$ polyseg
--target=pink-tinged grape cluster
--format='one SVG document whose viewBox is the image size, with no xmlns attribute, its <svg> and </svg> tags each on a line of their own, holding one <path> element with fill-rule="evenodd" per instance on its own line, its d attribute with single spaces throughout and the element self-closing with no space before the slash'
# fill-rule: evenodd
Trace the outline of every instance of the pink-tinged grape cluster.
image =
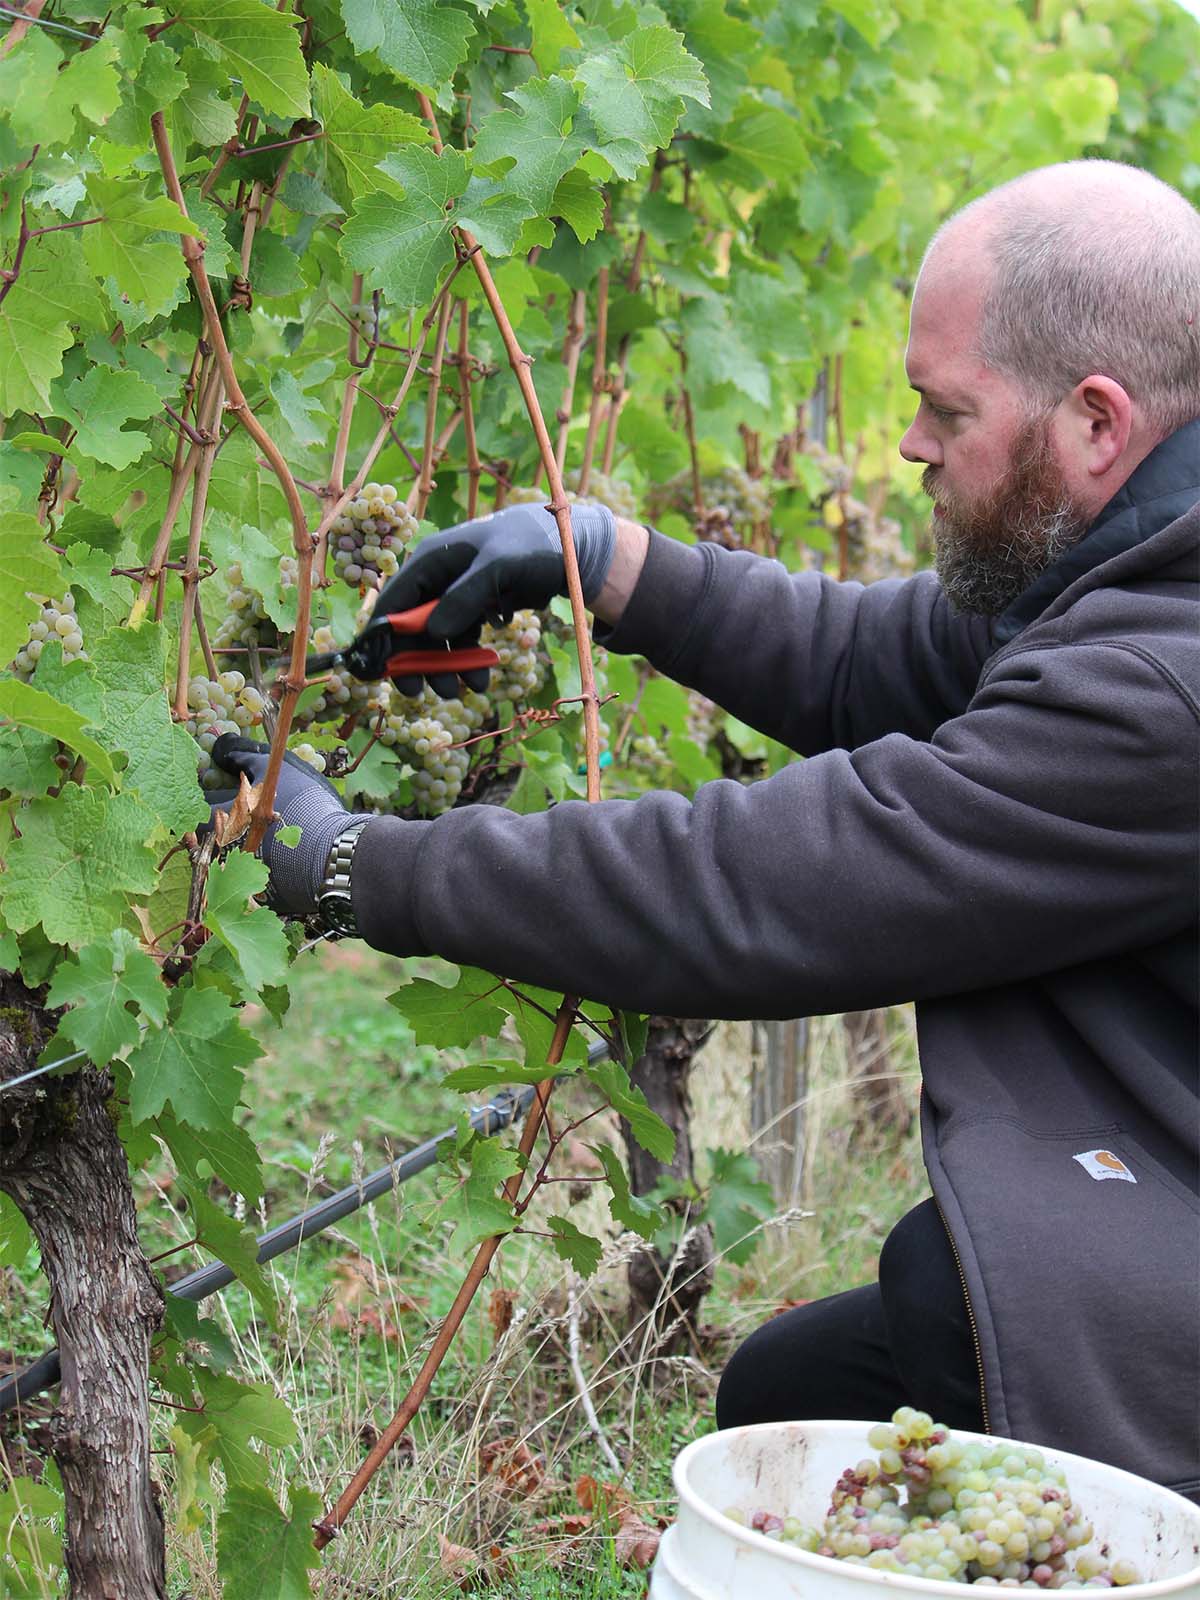
<svg viewBox="0 0 1200 1600">
<path fill-rule="evenodd" d="M 224 733 L 241 733 L 258 738 L 262 726 L 264 701 L 262 694 L 238 670 L 220 672 L 216 679 L 199 676 L 193 677 L 188 684 L 188 716 L 184 725 L 198 745 L 198 777 L 205 788 L 220 788 L 228 783 L 227 775 L 212 764 L 211 751 L 218 738 Z"/>
<path fill-rule="evenodd" d="M 876 1456 L 845 1470 L 832 1491 L 829 1512 L 818 1529 L 766 1509 L 726 1511 L 735 1522 L 823 1557 L 923 1579 L 987 1586 L 1063 1589 L 1122 1587 L 1141 1581 L 1134 1565 L 1113 1555 L 1107 1544 L 1094 1545 L 1094 1528 L 1073 1501 L 1063 1471 L 1047 1462 L 1040 1451 L 1001 1439 L 979 1442 L 959 1440 L 925 1413 L 902 1406 L 890 1421 L 873 1426 L 867 1439 Z"/>
<path fill-rule="evenodd" d="M 64 661 L 87 659 L 82 631 L 76 615 L 76 601 L 69 589 L 60 600 L 39 596 L 30 596 L 43 602 L 39 617 L 29 624 L 26 640 L 14 659 L 12 669 L 16 676 L 27 682 L 32 677 L 45 645 L 55 640 L 61 643 Z"/>
<path fill-rule="evenodd" d="M 491 709 L 487 696 L 466 690 L 460 698 L 442 700 L 427 686 L 419 696 L 409 697 L 393 694 L 380 736 L 381 742 L 393 748 L 413 769 L 411 782 L 416 806 L 423 815 L 434 816 L 452 808 L 459 796 L 470 765 L 471 749 L 462 745 L 480 731 Z"/>
<path fill-rule="evenodd" d="M 649 511 L 655 518 L 670 510 L 693 519 L 697 538 L 731 547 L 748 542 L 756 526 L 770 522 L 773 512 L 772 482 L 766 477 L 753 477 L 740 468 L 729 467 L 716 474 L 701 478 L 702 514 L 696 515 L 693 475 L 686 470 L 654 489 L 649 496 Z"/>
<path fill-rule="evenodd" d="M 492 669 L 487 695 L 494 701 L 526 702 L 540 690 L 545 678 L 545 668 L 539 653 L 542 630 L 542 618 L 535 610 L 522 610 L 515 613 L 508 623 L 501 625 L 483 624 L 479 642 L 496 650 L 500 664 Z"/>
<path fill-rule="evenodd" d="M 590 475 L 587 493 L 582 495 L 578 493 L 579 473 L 575 472 L 569 476 L 564 485 L 568 502 L 589 505 L 601 504 L 607 506 L 617 517 L 634 521 L 639 519 L 638 498 L 631 485 L 616 477 L 593 471 Z M 547 488 L 519 485 L 509 489 L 507 499 L 509 503 L 532 504 L 549 504 L 550 496 Z"/>
<path fill-rule="evenodd" d="M 416 520 L 399 499 L 395 485 L 371 482 L 365 485 L 359 495 L 349 503 L 330 527 L 330 542 L 336 574 L 353 588 L 378 588 L 399 569 L 397 552 L 410 542 L 417 530 Z"/>
</svg>

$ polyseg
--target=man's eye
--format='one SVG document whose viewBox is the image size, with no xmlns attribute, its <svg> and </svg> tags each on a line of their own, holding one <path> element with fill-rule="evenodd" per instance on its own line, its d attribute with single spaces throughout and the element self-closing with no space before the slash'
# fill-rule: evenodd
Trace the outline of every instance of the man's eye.
<svg viewBox="0 0 1200 1600">
<path fill-rule="evenodd" d="M 927 405 L 930 412 L 935 419 L 941 422 L 947 422 L 953 419 L 956 413 L 952 411 L 938 406 L 927 400 Z"/>
</svg>

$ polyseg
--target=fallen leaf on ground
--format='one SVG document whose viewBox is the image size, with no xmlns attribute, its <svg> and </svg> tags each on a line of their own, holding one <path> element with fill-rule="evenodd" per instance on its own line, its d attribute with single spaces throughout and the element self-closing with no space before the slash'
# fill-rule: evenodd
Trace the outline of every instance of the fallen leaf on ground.
<svg viewBox="0 0 1200 1600">
<path fill-rule="evenodd" d="M 651 1565 L 657 1552 L 662 1530 L 644 1520 L 633 1507 L 626 1506 L 618 1512 L 617 1525 L 613 1538 L 615 1556 L 619 1564 L 623 1566 L 645 1569 Z"/>
<path fill-rule="evenodd" d="M 511 1325 L 516 1301 L 516 1292 L 511 1289 L 497 1287 L 493 1290 L 488 1301 L 487 1314 L 495 1339 L 499 1340 Z"/>
<path fill-rule="evenodd" d="M 583 1474 L 576 1480 L 574 1491 L 578 1503 L 583 1510 L 614 1519 L 617 1513 L 631 1505 L 631 1496 L 629 1491 L 618 1485 L 607 1483 L 599 1483 L 591 1474 Z"/>
<path fill-rule="evenodd" d="M 480 1447 L 480 1461 L 483 1472 L 496 1478 L 505 1489 L 517 1494 L 530 1495 L 537 1493 L 545 1485 L 546 1465 L 544 1457 L 533 1452 L 524 1440 L 514 1437 L 508 1437 L 485 1443 Z"/>
<path fill-rule="evenodd" d="M 483 1564 L 479 1555 L 468 1547 L 455 1544 L 439 1532 L 439 1563 L 443 1572 L 461 1588 L 465 1588 L 476 1579 Z"/>
<path fill-rule="evenodd" d="M 392 1315 L 419 1312 L 425 1303 L 401 1290 L 367 1258 L 356 1254 L 348 1254 L 333 1262 L 333 1272 L 339 1283 L 334 1292 L 331 1326 L 342 1331 L 371 1332 L 388 1341 L 398 1341 L 401 1335 Z"/>
</svg>

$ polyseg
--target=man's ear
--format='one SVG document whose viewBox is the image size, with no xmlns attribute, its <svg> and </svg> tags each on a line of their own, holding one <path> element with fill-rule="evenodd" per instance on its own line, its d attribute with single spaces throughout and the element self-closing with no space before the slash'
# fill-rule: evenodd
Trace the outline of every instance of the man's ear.
<svg viewBox="0 0 1200 1600">
<path fill-rule="evenodd" d="M 1060 405 L 1058 419 L 1059 445 L 1078 472 L 1093 478 L 1103 477 L 1120 461 L 1129 446 L 1134 427 L 1133 402 L 1120 383 L 1109 377 L 1093 373 L 1077 384 Z"/>
</svg>

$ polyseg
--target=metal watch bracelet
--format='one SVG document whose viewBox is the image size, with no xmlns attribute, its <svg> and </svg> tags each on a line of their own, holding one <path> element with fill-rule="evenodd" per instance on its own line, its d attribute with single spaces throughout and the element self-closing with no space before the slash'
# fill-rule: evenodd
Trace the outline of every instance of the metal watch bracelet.
<svg viewBox="0 0 1200 1600">
<path fill-rule="evenodd" d="M 358 931 L 351 896 L 351 870 L 356 847 L 366 822 L 364 821 L 344 830 L 335 840 L 329 855 L 317 899 L 316 914 L 323 927 L 335 933 L 348 936 L 356 936 Z"/>
</svg>

